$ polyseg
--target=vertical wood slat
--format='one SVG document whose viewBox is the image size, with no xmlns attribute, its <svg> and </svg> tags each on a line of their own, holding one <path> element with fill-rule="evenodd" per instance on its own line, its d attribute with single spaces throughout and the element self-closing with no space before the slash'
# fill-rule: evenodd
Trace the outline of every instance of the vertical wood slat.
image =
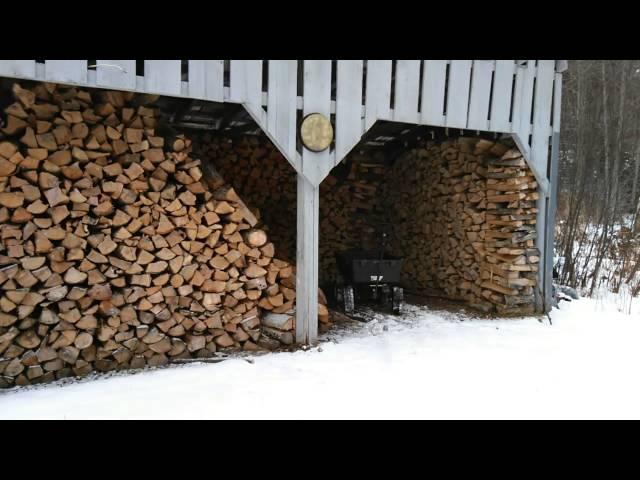
<svg viewBox="0 0 640 480">
<path fill-rule="evenodd" d="M 472 60 L 451 60 L 447 94 L 447 103 L 445 125 L 448 127 L 465 128 L 467 124 L 467 118 L 470 84 L 470 79 Z"/>
<path fill-rule="evenodd" d="M 511 127 L 511 131 L 515 133 L 519 132 L 520 122 L 520 117 L 522 97 L 524 89 L 524 79 L 526 68 L 522 65 L 517 64 L 515 78 L 515 86 L 513 94 L 513 107 Z"/>
<path fill-rule="evenodd" d="M 367 60 L 366 77 L 365 122 L 365 130 L 369 129 L 377 119 L 389 119 L 390 113 L 392 62 L 391 60 Z"/>
<path fill-rule="evenodd" d="M 337 81 L 336 102 L 335 163 L 338 164 L 359 141 L 362 136 L 362 90 L 363 60 L 338 60 L 337 65 Z"/>
<path fill-rule="evenodd" d="M 555 61 L 551 60 L 539 60 L 537 70 L 534 104 L 531 155 L 531 159 L 534 164 L 541 175 L 546 176 L 551 118 L 553 83 L 555 72 Z"/>
<path fill-rule="evenodd" d="M 189 97 L 209 100 L 219 102 L 224 102 L 224 87 L 223 83 L 224 77 L 224 64 L 223 60 L 189 60 L 188 81 L 188 93 Z"/>
<path fill-rule="evenodd" d="M 394 100 L 394 120 L 399 122 L 418 123 L 418 110 L 420 82 L 420 60 L 398 60 L 396 64 Z"/>
<path fill-rule="evenodd" d="M 421 123 L 436 126 L 440 126 L 444 125 L 444 105 L 446 82 L 446 78 L 447 60 L 424 60 L 421 106 Z"/>
<path fill-rule="evenodd" d="M 206 92 L 206 84 L 207 84 L 205 60 L 188 60 L 188 93 L 189 97 L 202 99 L 205 98 Z"/>
<path fill-rule="evenodd" d="M 35 78 L 36 76 L 36 64 L 35 60 L 0 60 L 0 76 L 16 77 Z"/>
<path fill-rule="evenodd" d="M 136 89 L 136 60 L 97 60 L 96 73 L 96 86 L 107 87 L 117 89 L 132 90 Z"/>
<path fill-rule="evenodd" d="M 529 60 L 524 68 L 522 83 L 522 92 L 519 100 L 517 104 L 518 108 L 514 110 L 514 122 L 518 121 L 518 129 L 516 130 L 523 142 L 530 150 L 529 134 L 531 127 L 531 115 L 533 100 L 534 83 L 536 72 L 536 60 Z"/>
<path fill-rule="evenodd" d="M 277 142 L 291 162 L 296 159 L 296 126 L 297 76 L 297 60 L 270 60 L 268 72 L 268 86 L 267 127 L 269 131 L 275 138 Z"/>
<path fill-rule="evenodd" d="M 490 127 L 493 132 L 509 132 L 509 121 L 512 99 L 513 79 L 515 64 L 514 60 L 496 60 L 496 65 L 491 106 L 491 114 Z"/>
<path fill-rule="evenodd" d="M 174 95 L 181 95 L 181 60 L 144 60 L 144 77 L 145 91 L 150 93 Z"/>
<path fill-rule="evenodd" d="M 553 132 L 560 133 L 561 110 L 562 80 L 562 73 L 556 73 L 554 83 L 553 108 L 553 121 L 552 119 Z"/>
<path fill-rule="evenodd" d="M 230 101 L 240 103 L 244 103 L 257 111 L 262 106 L 262 60 L 231 60 L 230 65 Z"/>
<path fill-rule="evenodd" d="M 472 69 L 471 86 L 467 127 L 476 130 L 488 130 L 488 124 L 489 104 L 491 89 L 491 82 L 494 65 L 494 60 L 474 60 Z"/>
<path fill-rule="evenodd" d="M 87 79 L 88 64 L 87 60 L 45 60 L 45 80 L 52 82 L 83 84 L 87 84 Z"/>
<path fill-rule="evenodd" d="M 330 119 L 331 109 L 331 60 L 304 60 L 304 91 L 303 116 L 313 113 L 321 113 Z M 303 147 L 302 164 L 302 169 L 305 176 L 315 185 L 319 185 L 322 180 L 328 171 L 334 165 L 329 165 L 330 159 L 330 153 L 329 149 L 321 152 L 313 152 Z"/>
<path fill-rule="evenodd" d="M 230 80 L 229 101 L 239 103 L 243 103 L 246 99 L 246 60 L 230 60 Z"/>
</svg>

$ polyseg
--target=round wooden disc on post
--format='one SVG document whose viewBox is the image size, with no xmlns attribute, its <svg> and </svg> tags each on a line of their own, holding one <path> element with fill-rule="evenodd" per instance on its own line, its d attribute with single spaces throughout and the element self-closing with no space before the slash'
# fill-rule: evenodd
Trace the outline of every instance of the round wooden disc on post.
<svg viewBox="0 0 640 480">
<path fill-rule="evenodd" d="M 333 128 L 329 119 L 325 116 L 319 113 L 313 113 L 306 116 L 301 123 L 300 131 L 301 139 L 305 147 L 310 150 L 316 152 L 320 152 L 329 148 L 333 140 Z"/>
</svg>

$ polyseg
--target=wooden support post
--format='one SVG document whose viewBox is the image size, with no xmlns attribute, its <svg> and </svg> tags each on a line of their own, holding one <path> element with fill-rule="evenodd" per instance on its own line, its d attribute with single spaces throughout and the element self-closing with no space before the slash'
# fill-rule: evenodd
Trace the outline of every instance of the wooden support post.
<svg viewBox="0 0 640 480">
<path fill-rule="evenodd" d="M 536 206 L 538 210 L 536 224 L 536 242 L 539 252 L 540 260 L 538 274 L 538 280 L 536 288 L 535 296 L 536 312 L 541 313 L 545 313 L 545 285 L 548 280 L 546 274 L 547 244 L 546 240 L 547 228 L 547 219 L 548 197 L 545 195 L 541 195 L 537 201 Z"/>
<path fill-rule="evenodd" d="M 297 201 L 297 269 L 296 316 L 296 342 L 310 344 L 317 340 L 318 305 L 319 221 L 319 186 L 333 165 L 332 158 L 328 149 L 321 152 L 314 152 L 303 147 L 302 158 L 302 169 L 298 174 Z M 303 114 L 320 113 L 329 118 L 331 99 L 331 60 L 311 60 L 304 63 L 304 86 L 305 100 Z"/>
<path fill-rule="evenodd" d="M 297 274 L 296 287 L 297 291 L 296 302 L 296 343 L 303 344 L 312 344 L 317 340 L 318 296 L 318 260 L 319 198 L 319 186 L 314 185 L 302 175 L 298 173 L 297 200 Z"/>
<path fill-rule="evenodd" d="M 561 99 L 562 74 L 556 72 L 554 83 L 553 108 L 553 118 L 552 123 L 553 129 L 551 155 L 551 160 L 549 166 L 549 178 L 550 184 L 548 209 L 545 228 L 546 232 L 546 255 L 544 259 L 544 267 L 539 270 L 544 270 L 546 279 L 544 293 L 544 304 L 545 312 L 550 312 L 554 301 L 553 296 L 553 269 L 555 238 L 555 224 L 557 205 L 559 155 Z"/>
<path fill-rule="evenodd" d="M 549 312 L 553 305 L 553 271 L 555 236 L 555 223 L 557 207 L 558 158 L 559 140 L 559 132 L 554 132 L 552 139 L 552 149 L 550 167 L 550 192 L 547 204 L 548 206 L 547 210 L 546 223 L 544 227 L 546 237 L 545 242 L 545 257 L 540 260 L 544 262 L 540 271 L 544 272 L 544 311 Z"/>
</svg>

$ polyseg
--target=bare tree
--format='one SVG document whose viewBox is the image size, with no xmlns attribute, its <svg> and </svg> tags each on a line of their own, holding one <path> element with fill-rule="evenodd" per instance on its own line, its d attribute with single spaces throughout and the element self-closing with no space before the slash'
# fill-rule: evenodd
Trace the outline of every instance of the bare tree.
<svg viewBox="0 0 640 480">
<path fill-rule="evenodd" d="M 602 282 L 606 282 L 614 289 L 625 283 L 630 284 L 640 271 L 640 257 L 635 233 L 639 230 L 640 204 L 640 62 L 631 60 L 619 61 L 588 61 L 571 61 L 563 93 L 563 124 L 561 133 L 559 203 L 558 225 L 557 252 L 563 259 L 560 271 L 560 282 L 584 289 L 591 295 Z"/>
</svg>

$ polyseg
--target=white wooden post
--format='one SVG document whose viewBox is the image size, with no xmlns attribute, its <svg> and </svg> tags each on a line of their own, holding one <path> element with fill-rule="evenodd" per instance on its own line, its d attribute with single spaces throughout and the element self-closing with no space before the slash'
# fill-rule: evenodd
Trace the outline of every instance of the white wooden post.
<svg viewBox="0 0 640 480">
<path fill-rule="evenodd" d="M 548 168 L 551 118 L 553 93 L 553 86 L 555 74 L 555 60 L 539 60 L 536 77 L 536 84 L 534 96 L 531 154 L 531 168 L 539 174 L 545 181 L 545 185 L 537 202 L 538 213 L 536 223 L 537 227 L 536 231 L 537 235 L 536 244 L 540 252 L 540 263 L 538 273 L 538 296 L 536 300 L 536 311 L 544 312 L 544 296 L 546 248 L 545 228 L 547 224 L 547 206 L 549 191 L 549 176 Z"/>
<path fill-rule="evenodd" d="M 297 247 L 296 298 L 296 343 L 303 344 L 311 344 L 317 340 L 317 324 L 318 306 L 317 301 L 318 293 L 318 262 L 319 240 L 318 234 L 319 224 L 319 186 L 313 184 L 302 175 L 298 173 L 297 194 Z"/>
<path fill-rule="evenodd" d="M 318 291 L 319 221 L 319 186 L 334 164 L 329 150 L 314 152 L 303 147 L 302 158 L 302 172 L 298 172 L 297 205 L 297 247 L 296 342 L 312 344 L 317 340 Z M 331 60 L 304 60 L 304 99 L 303 114 L 320 113 L 329 118 L 331 111 Z"/>
</svg>

